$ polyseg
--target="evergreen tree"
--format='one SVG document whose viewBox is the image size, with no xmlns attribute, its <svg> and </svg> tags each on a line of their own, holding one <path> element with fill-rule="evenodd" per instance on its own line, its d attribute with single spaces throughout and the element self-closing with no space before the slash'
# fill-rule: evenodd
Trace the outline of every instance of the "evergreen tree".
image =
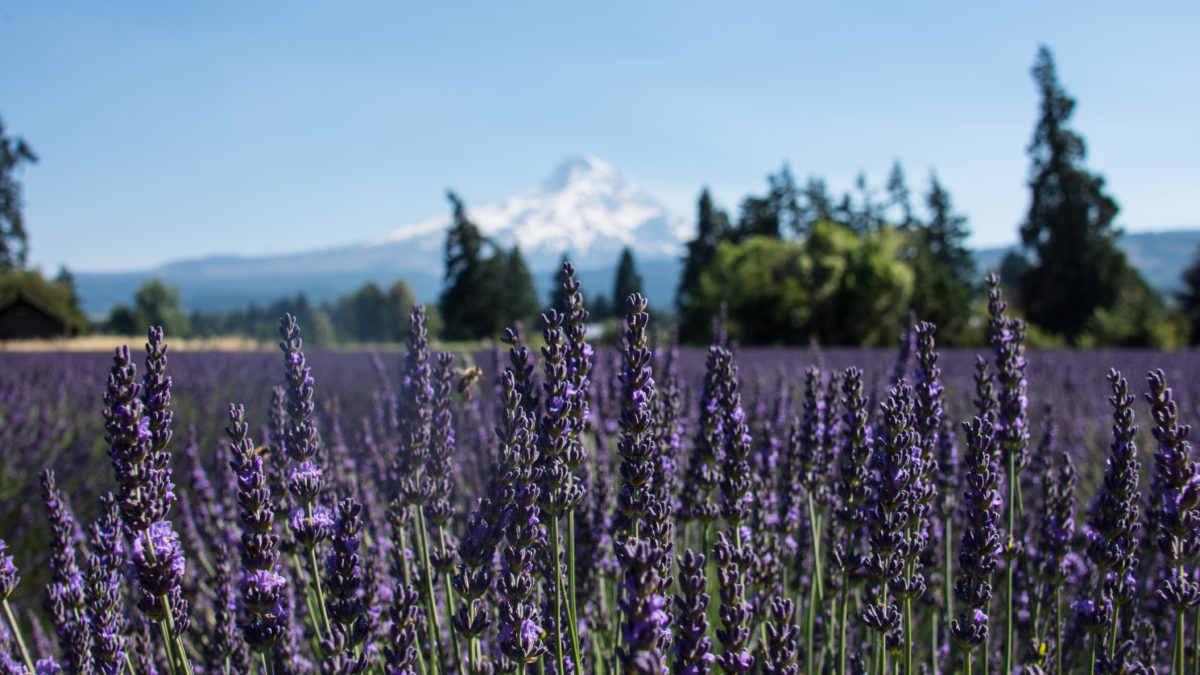
<svg viewBox="0 0 1200 675">
<path fill-rule="evenodd" d="M 509 251 L 498 250 L 488 264 L 495 270 L 495 291 L 498 295 L 500 312 L 496 315 L 496 322 L 490 329 L 489 336 L 498 334 L 515 320 L 520 320 L 528 324 L 538 315 L 540 308 L 538 296 L 531 274 L 518 246 L 514 245 Z"/>
<path fill-rule="evenodd" d="M 780 239 L 780 229 L 779 214 L 769 197 L 760 197 L 751 195 L 744 198 L 740 206 L 740 212 L 736 235 L 736 241 L 743 241 L 756 236 L 763 236 L 776 239 Z"/>
<path fill-rule="evenodd" d="M 856 201 L 848 192 L 844 197 L 841 209 L 841 221 L 849 225 L 854 232 L 860 236 L 864 236 L 881 228 L 885 221 L 882 213 L 884 206 L 876 202 L 875 197 L 864 173 L 859 173 L 855 183 L 858 196 Z"/>
<path fill-rule="evenodd" d="M 900 217 L 897 222 L 901 227 L 909 227 L 914 223 L 914 219 L 909 190 L 906 182 L 905 176 L 900 162 L 897 158 L 894 162 L 888 178 L 886 187 L 889 197 L 888 209 L 895 208 L 899 210 Z"/>
<path fill-rule="evenodd" d="M 790 234 L 801 237 L 806 236 L 807 232 L 804 209 L 800 206 L 800 192 L 796 186 L 788 164 L 784 163 L 779 173 L 768 175 L 770 209 L 775 215 L 780 235 Z"/>
<path fill-rule="evenodd" d="M 404 280 L 396 280 L 389 286 L 384 303 L 383 339 L 390 342 L 403 342 L 407 337 L 410 325 L 409 320 L 416 298 L 412 289 Z"/>
<path fill-rule="evenodd" d="M 555 308 L 561 312 L 566 306 L 566 294 L 562 285 L 568 280 L 563 270 L 564 264 L 568 262 L 568 255 L 564 253 L 552 276 L 553 280 L 546 308 Z"/>
<path fill-rule="evenodd" d="M 467 217 L 464 204 L 454 192 L 448 190 L 447 197 L 452 206 L 453 222 L 448 233 L 445 252 L 445 285 L 438 305 L 444 322 L 445 336 L 449 339 L 473 339 L 493 335 L 498 310 L 494 291 L 496 278 L 488 279 L 489 266 L 484 256 L 484 248 L 487 243 L 477 226 Z"/>
<path fill-rule="evenodd" d="M 1181 277 L 1183 284 L 1182 290 L 1176 293 L 1176 298 L 1180 309 L 1191 328 L 1191 345 L 1200 344 L 1200 247 L 1198 247 L 1195 256 L 1189 266 L 1183 270 Z"/>
<path fill-rule="evenodd" d="M 644 293 L 644 285 L 642 277 L 637 270 L 632 251 L 628 246 L 622 250 L 616 273 L 613 295 L 615 306 L 624 306 L 625 299 L 632 293 Z"/>
<path fill-rule="evenodd" d="M 802 193 L 804 204 L 802 208 L 802 232 L 805 236 L 816 222 L 835 220 L 835 206 L 824 179 L 817 177 L 810 177 L 807 181 Z"/>
<path fill-rule="evenodd" d="M 969 342 L 965 332 L 971 310 L 972 282 L 975 273 L 973 257 L 964 244 L 969 233 L 966 228 L 966 218 L 953 212 L 950 197 L 935 174 L 931 174 L 931 187 L 926 199 L 929 215 L 928 223 L 922 224 L 910 218 L 910 252 L 908 261 L 914 272 L 912 307 L 920 319 L 930 321 L 938 325 L 938 342 L 949 345 Z"/>
<path fill-rule="evenodd" d="M 1112 223 L 1120 207 L 1104 190 L 1104 179 L 1081 168 L 1086 153 L 1083 139 L 1066 126 L 1076 104 L 1059 83 L 1051 52 L 1044 45 L 1039 50 L 1032 72 L 1041 96 L 1040 116 L 1027 152 L 1031 159 L 1031 200 L 1028 215 L 1020 230 L 1023 246 L 1034 253 L 1032 263 L 1019 282 L 1022 300 L 1028 319 L 1050 331 L 1061 334 L 1074 345 L 1090 317 L 1098 310 L 1112 306 L 1118 298 L 1121 280 L 1126 278 L 1126 259 L 1114 243 L 1119 232 Z"/>
<path fill-rule="evenodd" d="M 948 269 L 953 279 L 961 283 L 969 285 L 975 274 L 974 258 L 965 245 L 969 232 L 966 228 L 967 219 L 962 215 L 954 215 L 949 194 L 941 184 L 935 172 L 931 172 L 930 181 L 930 190 L 925 199 L 929 213 L 929 220 L 926 226 L 929 250 L 936 260 Z"/>
<path fill-rule="evenodd" d="M 15 176 L 17 170 L 23 163 L 36 163 L 37 157 L 23 139 L 4 136 L 4 121 L 0 118 L 0 271 L 24 267 L 27 253 L 27 239 L 22 214 L 21 186 Z"/>
<path fill-rule="evenodd" d="M 736 232 L 736 241 L 742 241 L 754 236 L 763 236 L 779 239 L 786 233 L 803 234 L 805 222 L 804 213 L 799 202 L 799 194 L 789 168 L 786 162 L 779 173 L 767 175 L 768 189 L 766 196 L 747 196 L 741 204 L 739 220 Z"/>
<path fill-rule="evenodd" d="M 341 327 L 348 339 L 359 342 L 382 342 L 391 338 L 389 329 L 385 324 L 387 319 L 386 296 L 382 288 L 375 282 L 371 281 L 339 299 L 336 306 L 335 317 L 336 324 Z"/>
<path fill-rule="evenodd" d="M 132 334 L 141 334 L 151 326 L 161 326 L 165 334 L 176 337 L 187 337 L 190 333 L 188 315 L 182 307 L 180 291 L 177 287 L 168 285 L 160 278 L 143 283 L 136 292 L 132 317 L 132 326 L 125 322 L 123 328 L 132 328 Z"/>
<path fill-rule="evenodd" d="M 733 235 L 727 214 L 714 205 L 708 189 L 704 187 L 698 200 L 697 232 L 695 238 L 688 242 L 681 279 L 676 293 L 676 307 L 682 313 L 687 308 L 698 289 L 699 277 L 712 261 L 717 247 L 721 242 L 731 240 Z M 623 306 L 624 298 L 619 302 Z M 688 334 L 688 328 L 683 331 Z"/>
</svg>

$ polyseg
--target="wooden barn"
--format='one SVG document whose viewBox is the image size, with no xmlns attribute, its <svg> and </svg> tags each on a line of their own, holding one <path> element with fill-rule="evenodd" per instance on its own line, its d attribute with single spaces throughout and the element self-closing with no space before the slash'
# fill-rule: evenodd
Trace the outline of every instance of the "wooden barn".
<svg viewBox="0 0 1200 675">
<path fill-rule="evenodd" d="M 19 295 L 0 309 L 0 340 L 29 339 L 41 339 L 74 336 L 74 331 L 65 319 L 35 300 L 23 295 Z"/>
</svg>

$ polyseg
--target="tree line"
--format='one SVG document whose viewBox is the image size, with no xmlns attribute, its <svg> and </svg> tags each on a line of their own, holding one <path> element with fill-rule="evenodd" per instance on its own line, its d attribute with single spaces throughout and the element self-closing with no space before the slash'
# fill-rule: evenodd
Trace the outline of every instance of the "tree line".
<svg viewBox="0 0 1200 675">
<path fill-rule="evenodd" d="M 788 166 L 768 176 L 767 193 L 743 198 L 736 222 L 714 203 L 707 188 L 699 196 L 697 236 L 688 242 L 676 303 L 684 338 L 698 343 L 708 339 L 711 317 L 723 303 L 728 311 L 730 332 L 746 343 L 890 345 L 903 327 L 908 311 L 939 326 L 939 342 L 950 345 L 982 344 L 986 313 L 974 261 L 966 246 L 967 218 L 954 212 L 950 196 L 934 172 L 930 175 L 921 216 L 914 208 L 901 164 L 896 162 L 881 192 L 860 175 L 854 192 L 835 199 L 819 177 L 797 186 Z M 1031 71 L 1042 100 L 1029 147 L 1031 202 L 1020 228 L 1021 249 L 1005 258 L 1001 271 L 1014 305 L 1031 321 L 1031 338 L 1040 345 L 1173 347 L 1186 344 L 1192 326 L 1200 327 L 1200 257 L 1184 278 L 1186 289 L 1177 309 L 1146 282 L 1115 244 L 1121 231 L 1113 224 L 1120 207 L 1105 189 L 1104 178 L 1084 168 L 1084 139 L 1067 125 L 1076 104 L 1060 85 L 1051 52 L 1042 46 Z"/>
<path fill-rule="evenodd" d="M 802 344 L 891 345 L 910 312 L 939 326 L 939 341 L 950 346 L 982 343 L 985 309 L 973 258 L 966 246 L 968 219 L 954 210 L 949 192 L 932 170 L 917 200 L 897 160 L 881 189 L 860 175 L 853 190 L 837 198 L 819 176 L 798 184 L 787 164 L 768 176 L 765 193 L 748 195 L 739 203 L 736 219 L 714 202 L 707 187 L 698 196 L 696 236 L 687 243 L 674 307 L 682 339 L 696 343 L 708 341 L 712 316 L 725 307 L 731 333 L 745 344 Z M 1028 151 L 1030 206 L 1018 230 L 1022 247 L 1003 261 L 1000 271 L 1012 302 L 1030 321 L 1030 340 L 1037 345 L 1170 347 L 1200 343 L 1200 248 L 1172 302 L 1150 286 L 1117 247 L 1119 205 L 1106 189 L 1104 178 L 1085 168 L 1086 144 L 1068 124 L 1077 103 L 1061 85 L 1050 50 L 1040 47 L 1031 72 L 1041 100 Z M 174 336 L 240 334 L 271 339 L 275 318 L 288 311 L 306 323 L 312 344 L 402 341 L 413 293 L 401 279 L 385 288 L 373 281 L 336 300 L 313 303 L 303 295 L 229 312 L 185 312 L 177 289 L 155 280 L 140 287 L 131 305 L 118 307 L 90 329 L 136 334 L 147 324 L 164 324 Z M 430 320 L 445 340 L 496 338 L 512 316 L 533 323 L 542 304 L 519 246 L 504 247 L 482 234 L 455 192 L 447 192 L 453 218 L 446 239 L 444 286 Z M 79 328 L 86 328 L 71 275 L 65 268 L 52 281 L 25 267 L 28 247 L 18 171 L 39 159 L 24 139 L 7 136 L 0 120 L 0 302 L 23 293 L 55 311 Z M 629 293 L 644 290 L 632 249 L 623 250 L 611 296 L 599 293 L 586 297 L 594 319 L 609 317 Z"/>
</svg>

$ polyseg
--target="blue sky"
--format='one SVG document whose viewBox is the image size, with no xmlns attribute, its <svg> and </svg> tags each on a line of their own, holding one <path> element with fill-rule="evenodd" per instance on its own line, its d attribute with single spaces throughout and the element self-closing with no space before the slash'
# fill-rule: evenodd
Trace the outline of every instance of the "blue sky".
<svg viewBox="0 0 1200 675">
<path fill-rule="evenodd" d="M 923 192 L 933 168 L 969 220 L 975 246 L 1013 242 L 1028 201 L 1026 148 L 1038 102 L 1029 72 L 1039 43 L 1052 47 L 1064 86 L 1080 101 L 1072 125 L 1088 140 L 1088 167 L 1103 174 L 1122 209 L 1118 222 L 1130 231 L 1200 226 L 1195 194 L 1200 178 L 1200 3 L 890 3 L 622 2 L 585 3 L 463 2 L 34 2 L 0 2 L 0 112 L 8 133 L 25 137 L 42 159 L 22 173 L 32 261 L 52 273 L 60 263 L 81 271 L 143 269 L 174 259 L 217 253 L 252 255 L 309 249 L 367 239 L 445 211 L 447 186 L 477 206 L 511 196 L 539 182 L 564 156 L 585 151 L 613 164 L 673 210 L 690 218 L 703 184 L 732 212 L 745 194 L 765 190 L 765 176 L 788 161 L 798 178 L 819 173 L 840 194 L 861 170 L 880 188 L 894 158 L 902 162 L 914 191 Z"/>
</svg>

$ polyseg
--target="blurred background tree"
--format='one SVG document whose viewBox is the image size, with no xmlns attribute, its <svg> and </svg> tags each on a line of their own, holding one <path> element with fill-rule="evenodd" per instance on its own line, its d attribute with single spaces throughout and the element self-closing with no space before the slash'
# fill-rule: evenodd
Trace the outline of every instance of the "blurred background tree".
<svg viewBox="0 0 1200 675">
<path fill-rule="evenodd" d="M 902 234 L 890 226 L 860 238 L 847 225 L 831 221 L 816 221 L 805 242 L 756 235 L 739 243 L 725 242 L 718 245 L 713 263 L 701 274 L 698 290 L 681 317 L 684 325 L 710 324 L 723 302 L 728 306 L 730 335 L 747 344 L 805 345 L 814 340 L 822 344 L 851 345 L 891 345 L 902 327 L 912 289 L 912 271 L 898 259 L 903 240 Z M 696 341 L 707 340 L 711 335 L 705 334 Z"/>
<path fill-rule="evenodd" d="M 1032 72 L 1041 97 L 1040 114 L 1028 151 L 1031 161 L 1030 177 L 1031 201 L 1027 217 L 1020 227 L 1021 243 L 1033 256 L 1018 282 L 1023 309 L 1030 320 L 1050 331 L 1062 334 L 1070 344 L 1076 344 L 1094 312 L 1114 306 L 1120 293 L 1120 285 L 1139 276 L 1129 269 L 1124 255 L 1114 244 L 1120 233 L 1113 223 L 1120 207 L 1104 190 L 1104 178 L 1081 167 L 1086 154 L 1084 139 L 1066 126 L 1077 104 L 1060 85 L 1052 53 L 1043 45 L 1039 50 Z"/>
<path fill-rule="evenodd" d="M 516 319 L 529 324 L 540 310 L 538 297 L 527 265 L 517 246 L 506 251 L 488 239 L 468 217 L 462 200 L 451 190 L 446 194 L 452 205 L 453 222 L 446 236 L 445 283 L 439 304 L 446 340 L 469 340 L 498 337 L 503 329 Z"/>
<path fill-rule="evenodd" d="M 625 299 L 633 293 L 644 293 L 644 281 L 637 269 L 633 252 L 627 245 L 621 252 L 615 276 L 613 294 L 613 308 L 618 313 L 624 313 Z"/>
<path fill-rule="evenodd" d="M 39 160 L 28 144 L 21 137 L 13 138 L 6 135 L 2 118 L 0 120 L 0 271 L 25 267 L 27 253 L 27 238 L 22 213 L 22 202 L 21 185 L 16 177 L 17 172 L 24 164 L 35 163 Z"/>
</svg>

